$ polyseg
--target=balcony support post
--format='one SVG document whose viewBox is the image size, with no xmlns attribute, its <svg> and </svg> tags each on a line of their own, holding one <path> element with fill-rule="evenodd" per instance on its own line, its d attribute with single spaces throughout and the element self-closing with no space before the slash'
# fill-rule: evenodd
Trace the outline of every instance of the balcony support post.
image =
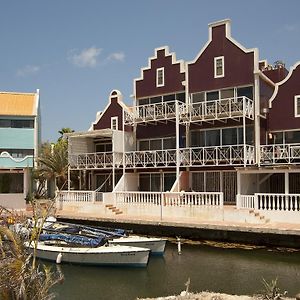
<svg viewBox="0 0 300 300">
<path fill-rule="evenodd" d="M 180 168 L 180 161 L 179 144 L 180 133 L 179 126 L 179 111 L 178 102 L 176 99 L 175 103 L 175 107 L 176 121 L 176 178 L 179 178 Z M 180 183 L 178 180 L 178 192 L 180 192 Z"/>
<path fill-rule="evenodd" d="M 245 97 L 243 97 L 243 153 L 244 167 L 246 167 L 246 162 L 247 158 L 246 153 L 247 149 L 246 148 L 246 130 L 245 113 L 245 103 L 246 105 Z"/>
<path fill-rule="evenodd" d="M 125 159 L 125 122 L 124 124 L 125 116 L 125 112 L 123 107 L 122 109 L 122 132 L 123 130 L 122 139 L 122 146 L 123 154 L 122 152 L 123 159 L 122 157 L 123 161 L 123 191 L 127 190 L 126 189 L 125 184 L 125 170 L 126 166 Z M 117 200 L 115 199 L 114 199 L 115 201 Z M 113 175 L 114 177 L 114 174 Z"/>
</svg>

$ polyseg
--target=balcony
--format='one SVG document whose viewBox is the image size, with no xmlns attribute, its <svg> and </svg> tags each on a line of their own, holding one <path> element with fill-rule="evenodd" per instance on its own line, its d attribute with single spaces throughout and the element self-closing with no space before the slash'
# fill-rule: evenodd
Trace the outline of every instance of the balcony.
<svg viewBox="0 0 300 300">
<path fill-rule="evenodd" d="M 220 99 L 216 100 L 185 104 L 176 100 L 167 102 L 161 102 L 153 104 L 142 105 L 133 107 L 131 113 L 125 112 L 125 124 L 129 125 L 141 123 L 152 122 L 174 119 L 176 118 L 176 107 L 178 104 L 178 112 L 179 122 L 209 122 L 217 120 L 230 119 L 238 119 L 242 117 L 245 117 L 252 120 L 254 119 L 254 108 L 253 101 L 246 97 L 234 97 L 236 98 Z"/>
<path fill-rule="evenodd" d="M 228 145 L 224 146 L 216 146 L 206 147 L 190 148 L 180 149 L 180 165 L 188 167 L 191 166 L 205 166 L 212 165 L 210 166 L 229 165 L 246 165 L 254 163 L 254 146 L 248 145 Z"/>
<path fill-rule="evenodd" d="M 176 106 L 177 104 L 180 111 L 184 111 L 185 104 L 176 100 L 172 101 L 162 102 L 137 106 L 132 107 L 132 111 L 130 114 L 126 112 L 125 115 L 125 125 L 131 125 L 134 123 L 141 123 L 161 121 L 171 119 L 176 119 Z"/>
<path fill-rule="evenodd" d="M 176 150 L 172 149 L 173 150 L 158 150 L 140 151 L 126 152 L 125 155 L 125 166 L 131 168 L 145 168 L 152 167 L 154 168 L 159 167 L 163 167 L 176 166 Z"/>
<path fill-rule="evenodd" d="M 254 119 L 254 110 L 253 101 L 245 97 L 239 97 L 235 98 L 221 99 L 210 101 L 201 102 L 195 103 L 190 103 L 187 108 L 186 112 L 188 113 L 188 119 L 191 122 L 203 122 L 227 119 L 232 118 L 230 119 L 240 118 L 244 116 L 249 119 Z M 182 116 L 186 118 L 186 116 Z"/>
<path fill-rule="evenodd" d="M 71 168 L 76 169 L 111 169 L 114 167 L 112 166 L 119 167 L 122 163 L 123 156 L 122 153 L 116 152 L 107 152 L 103 153 L 97 152 L 99 153 L 92 153 L 70 154 L 69 157 L 69 163 Z"/>
<path fill-rule="evenodd" d="M 209 147 L 187 148 L 179 148 L 179 165 L 185 167 L 196 166 L 241 165 L 254 164 L 254 146 L 248 145 L 230 145 L 226 146 L 215 146 Z M 139 151 L 127 152 L 125 154 L 125 166 L 128 168 L 147 168 L 168 167 L 172 167 L 176 166 L 177 156 L 175 148 L 168 150 Z"/>
<path fill-rule="evenodd" d="M 273 145 L 262 145 L 260 148 L 260 160 L 262 165 L 271 165 L 275 164 L 279 165 L 290 164 L 300 164 L 300 144 L 275 144 Z"/>
</svg>

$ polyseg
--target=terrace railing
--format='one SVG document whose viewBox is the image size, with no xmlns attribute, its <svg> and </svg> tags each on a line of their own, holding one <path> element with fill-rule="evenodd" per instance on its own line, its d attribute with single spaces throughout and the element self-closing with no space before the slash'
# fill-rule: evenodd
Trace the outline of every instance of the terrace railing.
<svg viewBox="0 0 300 300">
<path fill-rule="evenodd" d="M 295 194 L 263 193 L 256 193 L 253 195 L 237 195 L 237 208 L 243 208 L 259 210 L 268 211 L 300 211 L 300 194 Z"/>
<path fill-rule="evenodd" d="M 206 192 L 208 193 L 200 192 L 115 192 L 115 198 L 117 204 L 129 204 L 133 205 L 135 204 L 157 206 L 186 206 L 209 207 L 213 207 L 222 208 L 224 203 L 223 200 L 223 192 Z"/>
<path fill-rule="evenodd" d="M 88 169 L 105 168 L 103 169 L 112 168 L 114 164 L 115 166 L 119 167 L 122 163 L 123 156 L 122 153 L 114 152 L 106 152 L 104 153 L 97 152 L 93 153 L 70 154 L 69 157 L 70 168 L 84 169 Z"/>
<path fill-rule="evenodd" d="M 57 195 L 57 200 L 63 202 L 73 202 L 77 203 L 82 202 L 90 203 L 99 202 L 103 201 L 103 194 L 102 192 L 90 191 L 59 191 Z"/>
<path fill-rule="evenodd" d="M 260 210 L 271 211 L 300 211 L 300 194 L 276 194 L 259 193 L 255 194 L 255 208 Z"/>
<path fill-rule="evenodd" d="M 299 164 L 300 162 L 300 144 L 274 144 L 272 145 L 262 145 L 260 148 L 260 160 L 262 165 L 279 164 Z"/>
</svg>

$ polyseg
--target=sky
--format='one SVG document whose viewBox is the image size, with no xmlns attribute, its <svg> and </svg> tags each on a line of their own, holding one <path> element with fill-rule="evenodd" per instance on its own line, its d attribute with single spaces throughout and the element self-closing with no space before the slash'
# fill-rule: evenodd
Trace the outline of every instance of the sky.
<svg viewBox="0 0 300 300">
<path fill-rule="evenodd" d="M 288 69 L 300 59 L 300 0 L 253 0 L 249 1 L 237 0 L 115 0 L 106 1 L 102 0 L 12 0 L 8 1 L 0 0 L 0 91 L 23 92 L 34 92 L 39 88 L 42 123 L 42 141 L 55 142 L 59 136 L 58 131 L 64 127 L 69 127 L 76 131 L 86 131 L 95 120 L 97 111 L 102 111 L 107 104 L 110 92 L 114 89 L 121 90 L 126 104 L 132 104 L 133 80 L 140 77 L 140 69 L 148 65 L 148 58 L 154 55 L 154 49 L 163 46 L 169 46 L 171 52 L 175 52 L 177 59 L 190 61 L 195 58 L 208 39 L 208 23 L 229 18 L 232 22 L 231 31 L 233 38 L 247 48 L 259 48 L 259 59 L 266 59 L 272 64 L 278 60 L 284 61 Z"/>
</svg>

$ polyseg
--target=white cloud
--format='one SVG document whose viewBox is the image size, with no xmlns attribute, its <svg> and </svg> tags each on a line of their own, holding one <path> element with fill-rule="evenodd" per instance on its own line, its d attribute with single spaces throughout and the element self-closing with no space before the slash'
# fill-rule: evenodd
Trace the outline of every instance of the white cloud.
<svg viewBox="0 0 300 300">
<path fill-rule="evenodd" d="M 295 24 L 287 24 L 285 25 L 284 26 L 284 30 L 288 32 L 293 32 L 297 30 L 298 28 L 299 27 Z"/>
<path fill-rule="evenodd" d="M 98 57 L 100 54 L 102 50 L 101 48 L 91 47 L 81 51 L 78 55 L 78 53 L 73 54 L 69 56 L 70 61 L 75 65 L 81 67 L 94 67 L 97 65 L 98 61 Z"/>
<path fill-rule="evenodd" d="M 28 65 L 24 67 L 18 70 L 17 69 L 16 75 L 20 77 L 25 77 L 36 73 L 40 71 L 40 67 L 38 66 L 32 65 Z"/>
<path fill-rule="evenodd" d="M 114 52 L 116 53 L 112 53 L 108 56 L 108 60 L 110 60 L 122 62 L 125 60 L 125 54 L 122 52 Z"/>
</svg>

